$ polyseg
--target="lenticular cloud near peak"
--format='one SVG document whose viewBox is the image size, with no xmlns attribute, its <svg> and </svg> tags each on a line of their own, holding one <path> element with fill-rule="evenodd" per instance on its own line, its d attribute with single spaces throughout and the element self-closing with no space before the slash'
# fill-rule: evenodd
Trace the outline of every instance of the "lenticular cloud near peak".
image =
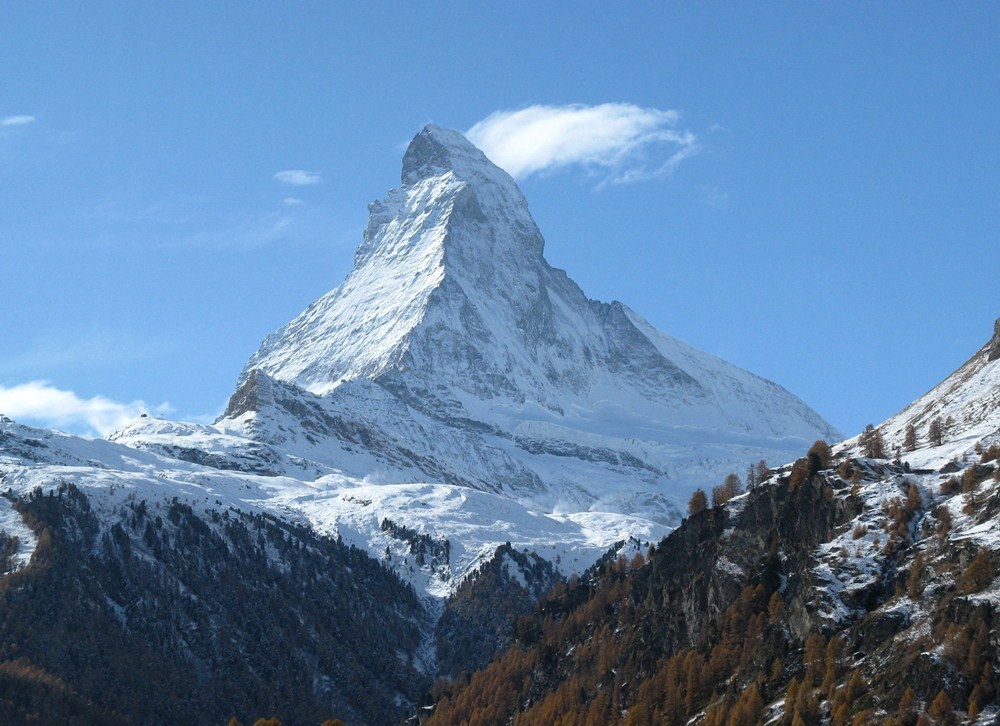
<svg viewBox="0 0 1000 726">
<path fill-rule="evenodd" d="M 604 182 L 625 183 L 648 179 L 670 173 L 681 160 L 695 153 L 698 140 L 690 131 L 677 129 L 679 111 L 647 108 L 625 103 L 607 103 L 594 106 L 575 104 L 563 106 L 534 105 L 517 110 L 498 111 L 475 124 L 465 135 L 493 161 L 518 179 L 534 174 L 576 165 L 591 169 L 599 169 L 606 177 Z"/>
</svg>

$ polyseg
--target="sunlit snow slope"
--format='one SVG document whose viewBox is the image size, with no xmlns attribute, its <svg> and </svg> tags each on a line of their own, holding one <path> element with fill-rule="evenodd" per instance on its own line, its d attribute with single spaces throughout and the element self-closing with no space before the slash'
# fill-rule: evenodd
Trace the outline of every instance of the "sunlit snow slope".
<svg viewBox="0 0 1000 726">
<path fill-rule="evenodd" d="M 901 457 L 913 467 L 939 469 L 952 459 L 960 459 L 971 452 L 977 442 L 986 445 L 1000 441 L 1000 318 L 995 323 L 993 337 L 963 365 L 941 383 L 877 427 L 884 441 L 887 455 L 895 453 L 898 447 Z M 936 419 L 941 429 L 941 442 L 938 446 L 928 436 L 931 425 Z M 915 448 L 910 451 L 906 443 L 907 428 L 913 426 Z M 856 437 L 845 442 L 845 448 L 856 450 L 860 448 Z"/>
</svg>

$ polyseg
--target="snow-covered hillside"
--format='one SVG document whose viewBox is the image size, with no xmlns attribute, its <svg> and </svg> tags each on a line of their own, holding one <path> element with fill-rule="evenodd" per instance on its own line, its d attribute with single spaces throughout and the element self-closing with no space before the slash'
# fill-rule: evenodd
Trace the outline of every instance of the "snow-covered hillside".
<svg viewBox="0 0 1000 726">
<path fill-rule="evenodd" d="M 946 379 L 895 415 L 876 427 L 882 438 L 887 456 L 897 454 L 914 468 L 939 469 L 952 460 L 960 460 L 971 453 L 978 442 L 987 446 L 1000 440 L 1000 318 L 995 324 L 992 338 L 964 364 Z M 859 438 L 844 441 L 844 447 L 852 451 L 860 451 Z M 934 423 L 940 431 L 940 437 L 935 441 L 930 434 Z M 912 428 L 912 441 L 908 442 L 907 431 Z"/>
<path fill-rule="evenodd" d="M 0 484 L 15 497 L 72 484 L 88 496 L 95 512 L 110 521 L 125 503 L 145 501 L 153 513 L 178 501 L 210 520 L 209 513 L 233 509 L 251 513 L 264 513 L 341 538 L 391 566 L 419 592 L 440 598 L 447 595 L 502 544 L 536 552 L 550 561 L 565 575 L 581 572 L 618 541 L 632 537 L 648 543 L 659 540 L 669 528 L 635 517 L 610 513 L 545 514 L 529 510 L 509 498 L 456 485 L 440 483 L 386 483 L 375 478 L 361 479 L 330 473 L 308 481 L 295 477 L 219 468 L 97 439 L 87 439 L 21 425 L 6 419 L 0 422 Z M 418 561 L 411 551 L 411 544 L 383 524 L 388 519 L 447 547 L 448 555 L 440 562 Z M 0 502 L 0 528 L 22 539 L 14 561 L 21 566 L 29 559 L 34 537 L 4 500 Z M 155 420 L 146 429 L 158 427 L 171 447 L 198 433 L 183 434 L 184 425 Z M 183 451 L 201 451 L 188 442 Z M 215 464 L 226 455 L 217 450 Z"/>
</svg>

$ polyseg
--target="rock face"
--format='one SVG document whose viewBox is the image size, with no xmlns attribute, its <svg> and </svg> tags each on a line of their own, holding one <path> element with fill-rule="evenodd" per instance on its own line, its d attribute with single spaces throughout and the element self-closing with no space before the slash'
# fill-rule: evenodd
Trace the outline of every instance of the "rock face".
<svg viewBox="0 0 1000 726">
<path fill-rule="evenodd" d="M 967 467 L 985 474 L 978 496 L 938 493 L 946 476 L 937 472 L 913 473 L 903 465 L 868 459 L 844 459 L 837 468 L 820 469 L 800 480 L 786 468 L 762 485 L 726 504 L 691 515 L 644 557 L 607 563 L 548 595 L 534 614 L 518 620 L 513 646 L 484 670 L 444 691 L 426 722 L 430 726 L 468 721 L 538 723 L 847 723 L 903 717 L 895 723 L 916 723 L 917 714 L 901 703 L 906 688 L 926 710 L 942 690 L 956 707 L 981 710 L 981 723 L 997 721 L 995 656 L 998 637 L 996 570 L 1000 475 L 993 479 L 994 465 Z M 802 688 L 806 698 L 784 698 Z"/>
<path fill-rule="evenodd" d="M 458 133 L 429 125 L 415 137 L 403 157 L 402 186 L 370 206 L 370 219 L 347 280 L 267 339 L 244 367 L 237 392 L 219 425 L 318 464 L 365 477 L 373 466 L 390 467 L 396 479 L 446 481 L 504 493 L 545 509 L 617 511 L 676 521 L 677 506 L 693 489 L 759 459 L 788 460 L 818 438 L 837 440 L 838 433 L 798 399 L 779 386 L 694 349 L 658 331 L 622 304 L 591 301 L 563 271 L 550 267 L 543 257 L 543 239 L 515 182 Z M 283 404 L 275 403 L 274 386 L 281 387 Z M 361 448 L 378 464 L 357 455 Z"/>
<path fill-rule="evenodd" d="M 988 361 L 994 361 L 1000 358 L 1000 317 L 995 322 L 993 339 L 991 339 L 988 350 Z"/>
</svg>

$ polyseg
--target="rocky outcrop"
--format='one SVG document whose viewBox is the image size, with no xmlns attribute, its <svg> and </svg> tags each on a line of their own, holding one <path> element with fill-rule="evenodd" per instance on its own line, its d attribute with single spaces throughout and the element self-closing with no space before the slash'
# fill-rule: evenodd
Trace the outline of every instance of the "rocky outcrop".
<svg viewBox="0 0 1000 726">
<path fill-rule="evenodd" d="M 918 714 L 898 705 L 909 686 L 926 709 L 944 691 L 959 711 L 968 703 L 995 721 L 997 616 L 994 520 L 988 508 L 961 508 L 967 519 L 954 522 L 943 510 L 958 511 L 955 503 L 928 500 L 938 483 L 936 474 L 920 479 L 899 464 L 856 458 L 805 477 L 783 474 L 723 506 L 694 513 L 643 558 L 613 561 L 548 596 L 534 617 L 518 620 L 516 646 L 470 680 L 442 691 L 429 724 L 457 723 L 470 712 L 495 722 L 553 723 L 563 719 L 576 723 L 860 723 L 902 716 L 900 723 L 914 723 Z M 784 700 L 798 689 L 807 689 L 802 697 Z"/>
<path fill-rule="evenodd" d="M 789 610 L 788 621 L 792 631 L 801 637 L 822 624 L 814 604 L 813 590 L 815 586 L 813 548 L 831 539 L 835 531 L 853 519 L 861 511 L 861 501 L 853 497 L 838 497 L 829 480 L 817 475 L 792 491 L 784 485 L 761 487 L 727 507 L 709 509 L 687 518 L 661 545 L 646 571 L 637 581 L 658 604 L 662 619 L 657 623 L 665 652 L 704 644 L 711 637 L 718 618 L 747 585 L 763 585 L 768 592 L 780 590 Z"/>
<path fill-rule="evenodd" d="M 989 344 L 988 353 L 988 361 L 994 361 L 1000 358 L 1000 317 L 995 321 L 994 334 Z"/>
</svg>

